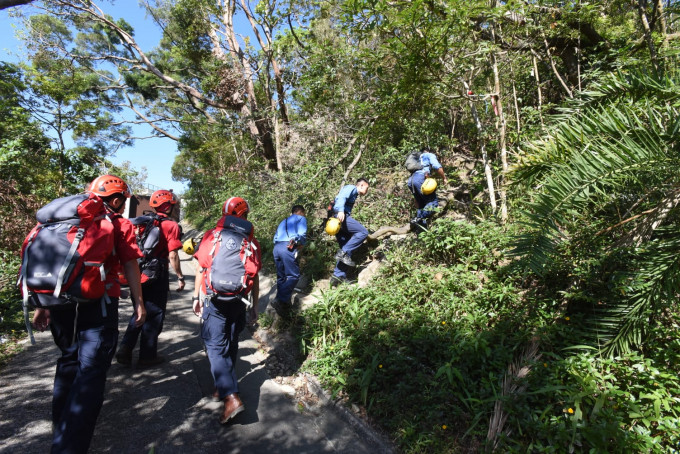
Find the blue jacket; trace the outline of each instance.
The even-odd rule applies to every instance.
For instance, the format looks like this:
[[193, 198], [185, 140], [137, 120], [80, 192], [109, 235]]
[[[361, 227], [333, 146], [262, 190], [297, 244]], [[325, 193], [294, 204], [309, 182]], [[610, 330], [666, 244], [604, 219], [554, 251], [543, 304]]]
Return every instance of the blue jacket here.
[[351, 215], [351, 211], [358, 196], [358, 192], [355, 185], [345, 185], [340, 191], [336, 197], [333, 208], [337, 212], [345, 212], [348, 216]]
[[296, 214], [292, 214], [278, 225], [278, 227], [273, 239], [274, 243], [281, 242], [287, 242], [294, 238], [299, 244], [305, 244], [307, 229], [306, 217]]
[[442, 167], [434, 154], [429, 152], [426, 152], [421, 154], [420, 160], [423, 167], [421, 170], [415, 171], [427, 175], [431, 175], [433, 171], [438, 169]]

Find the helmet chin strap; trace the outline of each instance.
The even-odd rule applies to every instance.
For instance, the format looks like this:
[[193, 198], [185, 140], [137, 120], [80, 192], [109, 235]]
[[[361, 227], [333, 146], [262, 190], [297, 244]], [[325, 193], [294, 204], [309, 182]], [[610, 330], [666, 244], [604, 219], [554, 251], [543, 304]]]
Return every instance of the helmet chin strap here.
[[[114, 212], [116, 213], [120, 213], [121, 209], [125, 206], [124, 198], [123, 200], [118, 207], [119, 208], [116, 208], [110, 204], [108, 200], [103, 200], [104, 205], [109, 209]], [[111, 201], [116, 200], [116, 197], [114, 197], [110, 199]]]
[[169, 214], [172, 210], [172, 206], [173, 205], [168, 202], [164, 202], [161, 206], [155, 208], [155, 209], [157, 213], [159, 212], [163, 214]]

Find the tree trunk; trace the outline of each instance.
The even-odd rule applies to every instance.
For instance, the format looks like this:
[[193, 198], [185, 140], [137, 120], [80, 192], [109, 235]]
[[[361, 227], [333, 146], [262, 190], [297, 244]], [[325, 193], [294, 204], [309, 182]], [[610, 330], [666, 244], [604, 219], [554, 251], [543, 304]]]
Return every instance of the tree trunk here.
[[553, 57], [550, 51], [550, 47], [544, 32], [542, 35], [545, 49], [553, 72], [563, 88], [569, 97], [573, 99], [573, 94], [560, 74], [557, 68]]
[[495, 102], [497, 109], [497, 118], [498, 116], [497, 126], [499, 137], [499, 145], [502, 168], [501, 178], [499, 183], [500, 211], [500, 217], [501, 223], [505, 224], [508, 218], [507, 207], [507, 201], [505, 183], [505, 179], [508, 169], [506, 138], [506, 128], [507, 122], [504, 114], [499, 73], [498, 69], [497, 56], [494, 52], [491, 56], [494, 79]]
[[649, 22], [645, 9], [645, 4], [644, 0], [637, 0], [637, 2], [634, 1], [634, 5], [632, 6], [637, 6], [638, 11], [643, 30], [644, 39], [648, 46], [649, 51], [651, 60], [656, 72], [658, 75], [659, 69], [659, 65], [657, 53], [655, 45], [653, 41], [652, 32], [650, 27]]
[[538, 108], [539, 118], [542, 128], [544, 125], [542, 114], [542, 92], [540, 78], [538, 71], [537, 60], [536, 56], [532, 54], [533, 73], [536, 81], [537, 87], [537, 94]]
[[235, 10], [235, 0], [229, 0], [224, 10], [222, 17], [222, 22], [225, 28], [225, 35], [228, 41], [229, 52], [231, 53], [234, 63], [239, 63], [243, 75], [243, 79], [246, 91], [247, 101], [243, 106], [241, 110], [242, 115], [247, 122], [250, 132], [256, 137], [258, 144], [263, 150], [263, 157], [267, 160], [269, 169], [276, 170], [278, 167], [276, 151], [271, 135], [272, 125], [268, 118], [262, 116], [258, 106], [253, 79], [253, 73], [250, 64], [241, 48], [237, 39], [233, 21]]
[[266, 54], [268, 59], [272, 66], [273, 71], [277, 95], [280, 115], [284, 125], [289, 126], [289, 119], [286, 105], [285, 104], [285, 91], [282, 78], [282, 72], [276, 59], [272, 55], [271, 45], [272, 41], [271, 35], [266, 29], [262, 28], [268, 42], [264, 41], [261, 36], [256, 22], [244, 0], [241, 0], [241, 4], [246, 15], [249, 21], [262, 50]]
[[[497, 208], [495, 192], [492, 169], [488, 157], [484, 142], [482, 125], [475, 106], [473, 100], [470, 98], [469, 102], [473, 119], [474, 119], [480, 142], [480, 148], [484, 165], [484, 172], [486, 177], [488, 192], [489, 190], [490, 204], [492, 209], [492, 213], [496, 213]], [[467, 82], [463, 81], [466, 94], [470, 91], [469, 86]]]

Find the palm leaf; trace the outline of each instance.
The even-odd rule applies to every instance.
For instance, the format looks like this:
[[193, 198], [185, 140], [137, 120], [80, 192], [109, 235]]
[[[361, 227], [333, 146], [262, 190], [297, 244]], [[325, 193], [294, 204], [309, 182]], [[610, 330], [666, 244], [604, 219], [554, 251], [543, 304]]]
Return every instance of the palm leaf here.
[[667, 183], [672, 176], [669, 171], [678, 157], [673, 143], [668, 140], [678, 128], [677, 115], [674, 108], [667, 105], [657, 109], [651, 109], [647, 103], [620, 103], [589, 107], [578, 116], [554, 128], [551, 144], [541, 140], [533, 146], [544, 148], [537, 154], [542, 159], [548, 156], [559, 156], [563, 157], [548, 165], [546, 161], [531, 163], [527, 172], [515, 171], [514, 178], [525, 178], [535, 184], [540, 177], [540, 190], [526, 212], [526, 233], [517, 239], [515, 253], [520, 255], [526, 254], [527, 263], [537, 273], [546, 266], [545, 260], [554, 254], [557, 243], [569, 236], [560, 231], [584, 214], [611, 201], [617, 192], [636, 190], [655, 184]]

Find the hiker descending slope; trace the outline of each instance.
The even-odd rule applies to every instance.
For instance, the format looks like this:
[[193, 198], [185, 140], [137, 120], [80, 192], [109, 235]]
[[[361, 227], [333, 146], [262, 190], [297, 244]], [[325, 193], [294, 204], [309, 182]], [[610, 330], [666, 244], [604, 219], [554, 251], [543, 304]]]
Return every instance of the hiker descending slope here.
[[247, 219], [249, 208], [247, 201], [239, 197], [232, 197], [226, 201], [223, 207], [223, 215], [214, 229], [208, 230], [204, 235], [197, 251], [194, 256], [198, 262], [199, 270], [196, 274], [195, 288], [192, 300], [194, 313], [202, 317], [201, 333], [206, 349], [216, 390], [214, 397], [224, 402], [224, 407], [219, 420], [223, 425], [245, 409], [239, 395], [238, 379], [234, 368], [237, 359], [239, 334], [246, 325], [246, 312], [251, 303], [247, 300], [248, 294], [252, 292], [251, 316], [256, 317], [259, 297], [259, 272], [261, 268], [261, 257], [260, 246], [253, 234], [253, 226]]
[[414, 196], [417, 208], [416, 217], [410, 222], [414, 225], [426, 228], [428, 224], [427, 218], [431, 217], [435, 212], [434, 210], [438, 207], [438, 201], [436, 191], [436, 181], [431, 176], [434, 170], [441, 178], [444, 185], [448, 185], [448, 180], [441, 165], [434, 154], [430, 152], [429, 148], [423, 147], [420, 152], [413, 152], [407, 157], [405, 165], [406, 169], [410, 171], [411, 175], [408, 180], [407, 185]]
[[182, 247], [179, 224], [167, 216], [177, 202], [171, 191], [159, 190], [153, 193], [150, 199], [150, 204], [157, 213], [147, 217], [143, 227], [144, 231], [139, 236], [144, 255], [140, 265], [143, 275], [142, 293], [147, 315], [145, 323], [139, 328], [131, 317], [116, 357], [117, 361], [122, 364], [131, 364], [133, 348], [140, 337], [139, 366], [153, 366], [163, 362], [165, 358], [157, 354], [158, 338], [162, 330], [167, 305], [169, 288], [169, 263], [178, 277], [178, 291], [183, 290], [185, 284], [177, 251]]
[[118, 304], [120, 289], [117, 279], [121, 265], [130, 287], [135, 307], [134, 323], [139, 326], [144, 322], [146, 314], [141, 297], [140, 274], [137, 260], [142, 254], [137, 246], [131, 223], [119, 215], [131, 193], [128, 186], [122, 179], [112, 175], [103, 175], [92, 182], [87, 193], [54, 200], [39, 210], [36, 216], [39, 223], [29, 234], [22, 247], [21, 287], [25, 303], [37, 308], [33, 320], [34, 327], [42, 331], [49, 326], [55, 343], [62, 352], [57, 364], [54, 383], [52, 407], [53, 439], [51, 453], [84, 453], [88, 450], [103, 401], [106, 376], [114, 354], [118, 337]]
[[339, 231], [336, 235], [336, 239], [340, 248], [335, 256], [336, 264], [331, 281], [331, 285], [334, 286], [349, 281], [347, 274], [348, 268], [357, 266], [351, 257], [352, 252], [360, 246], [368, 235], [367, 229], [350, 215], [358, 196], [367, 194], [369, 188], [369, 184], [367, 180], [363, 178], [359, 178], [354, 185], [345, 185], [339, 192], [335, 199], [332, 209], [332, 216], [340, 221], [340, 227]]

